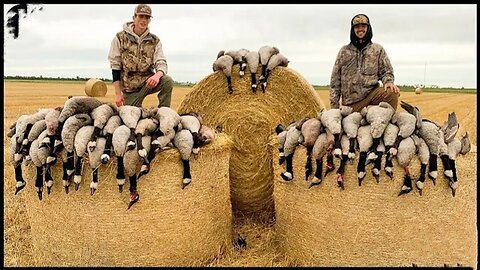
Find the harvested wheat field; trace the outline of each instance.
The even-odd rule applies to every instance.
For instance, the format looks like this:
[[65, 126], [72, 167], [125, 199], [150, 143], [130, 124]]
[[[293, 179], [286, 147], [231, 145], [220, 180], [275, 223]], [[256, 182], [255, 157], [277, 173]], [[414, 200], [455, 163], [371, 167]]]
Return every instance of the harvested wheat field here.
[[[31, 223], [27, 209], [31, 202], [25, 197], [27, 189], [33, 188], [33, 180], [27, 179], [27, 187], [23, 192], [14, 196], [15, 185], [13, 167], [10, 165], [7, 134], [8, 128], [20, 115], [33, 112], [40, 108], [52, 108], [63, 104], [69, 95], [85, 95], [85, 83], [46, 83], [8, 82], [4, 83], [4, 161], [5, 165], [4, 204], [4, 266], [40, 266], [37, 260], [33, 257], [38, 228], [31, 228], [38, 224]], [[280, 212], [283, 216], [267, 221], [258, 221], [262, 218], [237, 216], [232, 222], [232, 230], [233, 238], [242, 237], [246, 239], [246, 247], [239, 249], [232, 246], [221, 251], [215, 259], [202, 264], [206, 266], [299, 266], [308, 265], [327, 266], [317, 258], [318, 254], [306, 255], [304, 251], [309, 251], [312, 243], [306, 240], [302, 241], [307, 235], [306, 231], [293, 232], [298, 227], [309, 223], [302, 220], [295, 225], [285, 217], [286, 209], [281, 207]], [[472, 144], [472, 153], [458, 159], [459, 175], [459, 181], [469, 181], [470, 185], [464, 184], [459, 187], [458, 197], [452, 198], [445, 186], [439, 185], [434, 191], [430, 181], [425, 190], [424, 200], [437, 202], [441, 199], [447, 201], [437, 207], [443, 205], [464, 204], [467, 212], [475, 211], [475, 196], [471, 196], [467, 202], [464, 196], [467, 190], [476, 191], [476, 127], [476, 95], [466, 94], [430, 93], [425, 90], [420, 96], [412, 92], [402, 93], [400, 99], [416, 106], [421, 110], [423, 116], [439, 123], [444, 123], [449, 112], [455, 111], [460, 123], [459, 137], [468, 131]], [[297, 207], [306, 206], [313, 194], [339, 196], [340, 191], [334, 188], [332, 182], [328, 185], [320, 186], [309, 195], [304, 197]], [[173, 87], [172, 108], [177, 110], [191, 88]], [[340, 242], [340, 248], [349, 248], [348, 242], [367, 241], [353, 238], [353, 234], [349, 231]], [[294, 185], [285, 188], [292, 188], [305, 193], [304, 187], [305, 181], [296, 177]], [[420, 196], [412, 192], [402, 199], [406, 207]], [[397, 191], [401, 172], [396, 172], [396, 179], [393, 184], [382, 180], [382, 184], [394, 186], [390, 192]], [[152, 95], [145, 100], [144, 107], [157, 106], [157, 96]], [[113, 88], [109, 83], [107, 95], [98, 99], [114, 102]], [[316, 91], [328, 109], [328, 91]], [[372, 188], [376, 185], [368, 175], [365, 181], [365, 189]], [[433, 257], [425, 250], [426, 259], [417, 261], [420, 266], [428, 264], [428, 258]], [[471, 259], [454, 261], [445, 261], [445, 263], [459, 263], [470, 264]], [[408, 228], [408, 236], [415, 239], [415, 228]], [[454, 210], [446, 213], [452, 213], [454, 220], [463, 220]], [[465, 242], [465, 252], [473, 252], [470, 248], [471, 240]], [[285, 241], [285, 237], [292, 239], [295, 233], [304, 238]], [[275, 168], [275, 185], [277, 185], [278, 168]], [[454, 239], [444, 239], [447, 243], [456, 244]], [[328, 235], [321, 236], [312, 235], [312, 239], [319, 239]], [[436, 212], [436, 216], [429, 218], [430, 222], [441, 215]], [[411, 248], [405, 244], [408, 240], [400, 240], [404, 247]], [[357, 179], [345, 179], [352, 185]], [[286, 233], [284, 238], [277, 236], [278, 232]], [[389, 236], [389, 241], [396, 241], [397, 237]], [[297, 246], [289, 246], [296, 241], [301, 241]], [[369, 265], [367, 260], [356, 263]], [[332, 213], [331, 218], [343, 218]], [[473, 229], [467, 227], [465, 232], [470, 233]], [[439, 184], [444, 184], [442, 180], [439, 175]], [[301, 161], [295, 161], [298, 167]], [[308, 256], [314, 256], [311, 261]], [[56, 189], [57, 193], [64, 192]], [[476, 234], [471, 237], [476, 239]], [[436, 231], [431, 234], [440, 233]]]

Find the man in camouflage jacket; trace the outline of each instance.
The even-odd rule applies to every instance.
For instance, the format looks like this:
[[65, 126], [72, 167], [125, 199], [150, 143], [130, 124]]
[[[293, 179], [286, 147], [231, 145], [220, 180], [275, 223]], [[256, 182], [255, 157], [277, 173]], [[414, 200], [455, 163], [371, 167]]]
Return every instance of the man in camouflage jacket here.
[[143, 99], [148, 95], [158, 92], [158, 98], [159, 102], [158, 107], [171, 105], [171, 97], [173, 86], [173, 81], [171, 77], [167, 75], [168, 67], [167, 62], [162, 49], [162, 44], [159, 38], [150, 32], [148, 26], [151, 20], [151, 9], [148, 5], [140, 4], [135, 9], [133, 18], [133, 22], [128, 22], [123, 25], [123, 31], [117, 33], [112, 41], [108, 58], [111, 66], [115, 91], [115, 102], [117, 106], [127, 105], [142, 106]]
[[[364, 107], [371, 105], [376, 105], [383, 101], [388, 102], [395, 110], [397, 106], [400, 89], [394, 83], [394, 75], [392, 66], [388, 57], [385, 51], [381, 45], [371, 42], [373, 34], [369, 19], [365, 14], [358, 14], [352, 18], [351, 25], [350, 38], [351, 42], [341, 48], [337, 56], [331, 77], [330, 88], [330, 102], [331, 108], [340, 108], [340, 97], [343, 105], [352, 106], [355, 111], [359, 111]], [[384, 87], [380, 86], [379, 81], [381, 81]]]

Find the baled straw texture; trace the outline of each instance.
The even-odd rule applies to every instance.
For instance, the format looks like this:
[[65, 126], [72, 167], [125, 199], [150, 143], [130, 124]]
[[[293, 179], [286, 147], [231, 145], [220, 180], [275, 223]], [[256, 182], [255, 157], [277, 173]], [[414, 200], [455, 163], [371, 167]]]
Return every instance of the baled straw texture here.
[[85, 92], [87, 96], [94, 97], [103, 97], [106, 95], [107, 91], [107, 85], [102, 81], [96, 78], [90, 78], [86, 83], [85, 88]]
[[415, 94], [422, 94], [423, 90], [420, 88], [416, 88], [415, 90]]
[[[248, 69], [243, 77], [239, 77], [239, 69], [237, 64], [232, 70], [232, 78], [233, 94], [229, 96], [226, 78], [222, 72], [218, 71], [204, 78], [194, 86], [190, 93], [188, 93], [178, 109], [179, 113], [197, 112], [202, 116], [204, 123], [212, 127], [222, 126], [224, 132], [233, 137], [234, 145], [230, 162], [230, 182], [232, 206], [235, 214], [243, 214], [247, 215], [261, 213], [273, 214], [273, 180], [272, 161], [267, 149], [269, 138], [277, 125], [281, 123], [285, 125], [307, 115], [314, 117], [325, 106], [313, 88], [300, 74], [289, 68], [279, 67], [273, 69], [267, 83], [266, 93], [263, 93], [259, 84], [256, 94], [251, 91], [251, 75]], [[257, 72], [257, 79], [261, 74], [261, 66]]]
[[[358, 151], [354, 163], [346, 165], [345, 182], [345, 190], [338, 189], [336, 181], [336, 171], [339, 165], [339, 160], [335, 159], [335, 171], [330, 172], [320, 185], [308, 189], [310, 182], [305, 181], [304, 169], [306, 158], [306, 151], [303, 146], [298, 147], [294, 155], [294, 179], [290, 182], [286, 182], [279, 176], [284, 169], [278, 165], [278, 139], [272, 138], [277, 144], [272, 146], [274, 163], [275, 187], [276, 230], [281, 249], [289, 258], [298, 260], [301, 265], [332, 266], [387, 266], [400, 267], [412, 265], [434, 267], [459, 264], [473, 267], [477, 265], [476, 192], [476, 155], [472, 153], [457, 158], [457, 172], [460, 186], [453, 198], [440, 161], [436, 186], [427, 178], [422, 196], [420, 196], [414, 182], [412, 192], [398, 197], [403, 182], [403, 169], [394, 161], [394, 177], [392, 181], [383, 170], [385, 156], [383, 156], [380, 183], [377, 184], [371, 173], [373, 163], [366, 166], [367, 175], [359, 187], [356, 172], [358, 160]], [[410, 171], [413, 179], [417, 179], [420, 171], [419, 161], [412, 163]], [[324, 156], [324, 169], [326, 161]]]
[[232, 139], [225, 135], [219, 135], [212, 144], [202, 147], [196, 159], [191, 159], [192, 183], [182, 191], [182, 165], [178, 151], [173, 149], [158, 153], [152, 163], [150, 173], [141, 177], [138, 183], [139, 201], [127, 210], [130, 195], [127, 177], [123, 192], [119, 193], [115, 178], [116, 172], [116, 158], [100, 168], [98, 189], [94, 195], [90, 195], [91, 168], [84, 162], [83, 178], [78, 192], [71, 184], [69, 194], [65, 194], [62, 184], [61, 163], [59, 159], [53, 171], [55, 184], [49, 196], [44, 186], [43, 201], [38, 200], [34, 185], [34, 168], [25, 166], [27, 186], [20, 194], [26, 198], [26, 204], [30, 220], [36, 265], [63, 266], [192, 266], [207, 263], [232, 246], [232, 217], [229, 193], [228, 163], [231, 153]]

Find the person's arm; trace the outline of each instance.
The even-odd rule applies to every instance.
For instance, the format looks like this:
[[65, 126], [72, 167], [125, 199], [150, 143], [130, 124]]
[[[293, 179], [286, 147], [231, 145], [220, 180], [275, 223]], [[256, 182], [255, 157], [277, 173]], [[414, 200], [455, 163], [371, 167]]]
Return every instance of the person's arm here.
[[154, 64], [156, 73], [147, 79], [146, 84], [149, 88], [153, 88], [157, 86], [161, 79], [161, 77], [167, 74], [168, 68], [168, 66], [166, 58], [164, 55], [161, 41], [159, 41], [155, 49], [154, 58]]
[[120, 78], [121, 72], [120, 70], [112, 70], [113, 84], [115, 91], [115, 104], [119, 107], [124, 105], [124, 98], [121, 89], [122, 87]]
[[394, 73], [393, 68], [389, 59], [388, 56], [383, 48], [380, 52], [379, 61], [379, 76], [384, 86], [385, 91], [391, 91], [395, 93], [399, 93], [400, 89], [394, 84]]
[[113, 84], [115, 91], [115, 104], [119, 107], [124, 105], [124, 99], [121, 89], [122, 91], [121, 78], [120, 80], [122, 67], [121, 63], [120, 46], [120, 42], [117, 36], [115, 36], [111, 43], [111, 45], [108, 57], [112, 71]]
[[341, 57], [342, 49], [338, 54], [332, 71], [330, 83], [330, 107], [331, 109], [335, 109], [339, 108], [340, 104], [339, 103], [341, 95]]

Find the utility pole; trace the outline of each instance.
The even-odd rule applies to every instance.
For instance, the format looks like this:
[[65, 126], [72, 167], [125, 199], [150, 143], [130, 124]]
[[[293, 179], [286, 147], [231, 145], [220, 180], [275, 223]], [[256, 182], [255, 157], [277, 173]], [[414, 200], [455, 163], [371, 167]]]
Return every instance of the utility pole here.
[[425, 60], [424, 74], [424, 86], [423, 86], [425, 89], [426, 85], [426, 69], [427, 63]]

